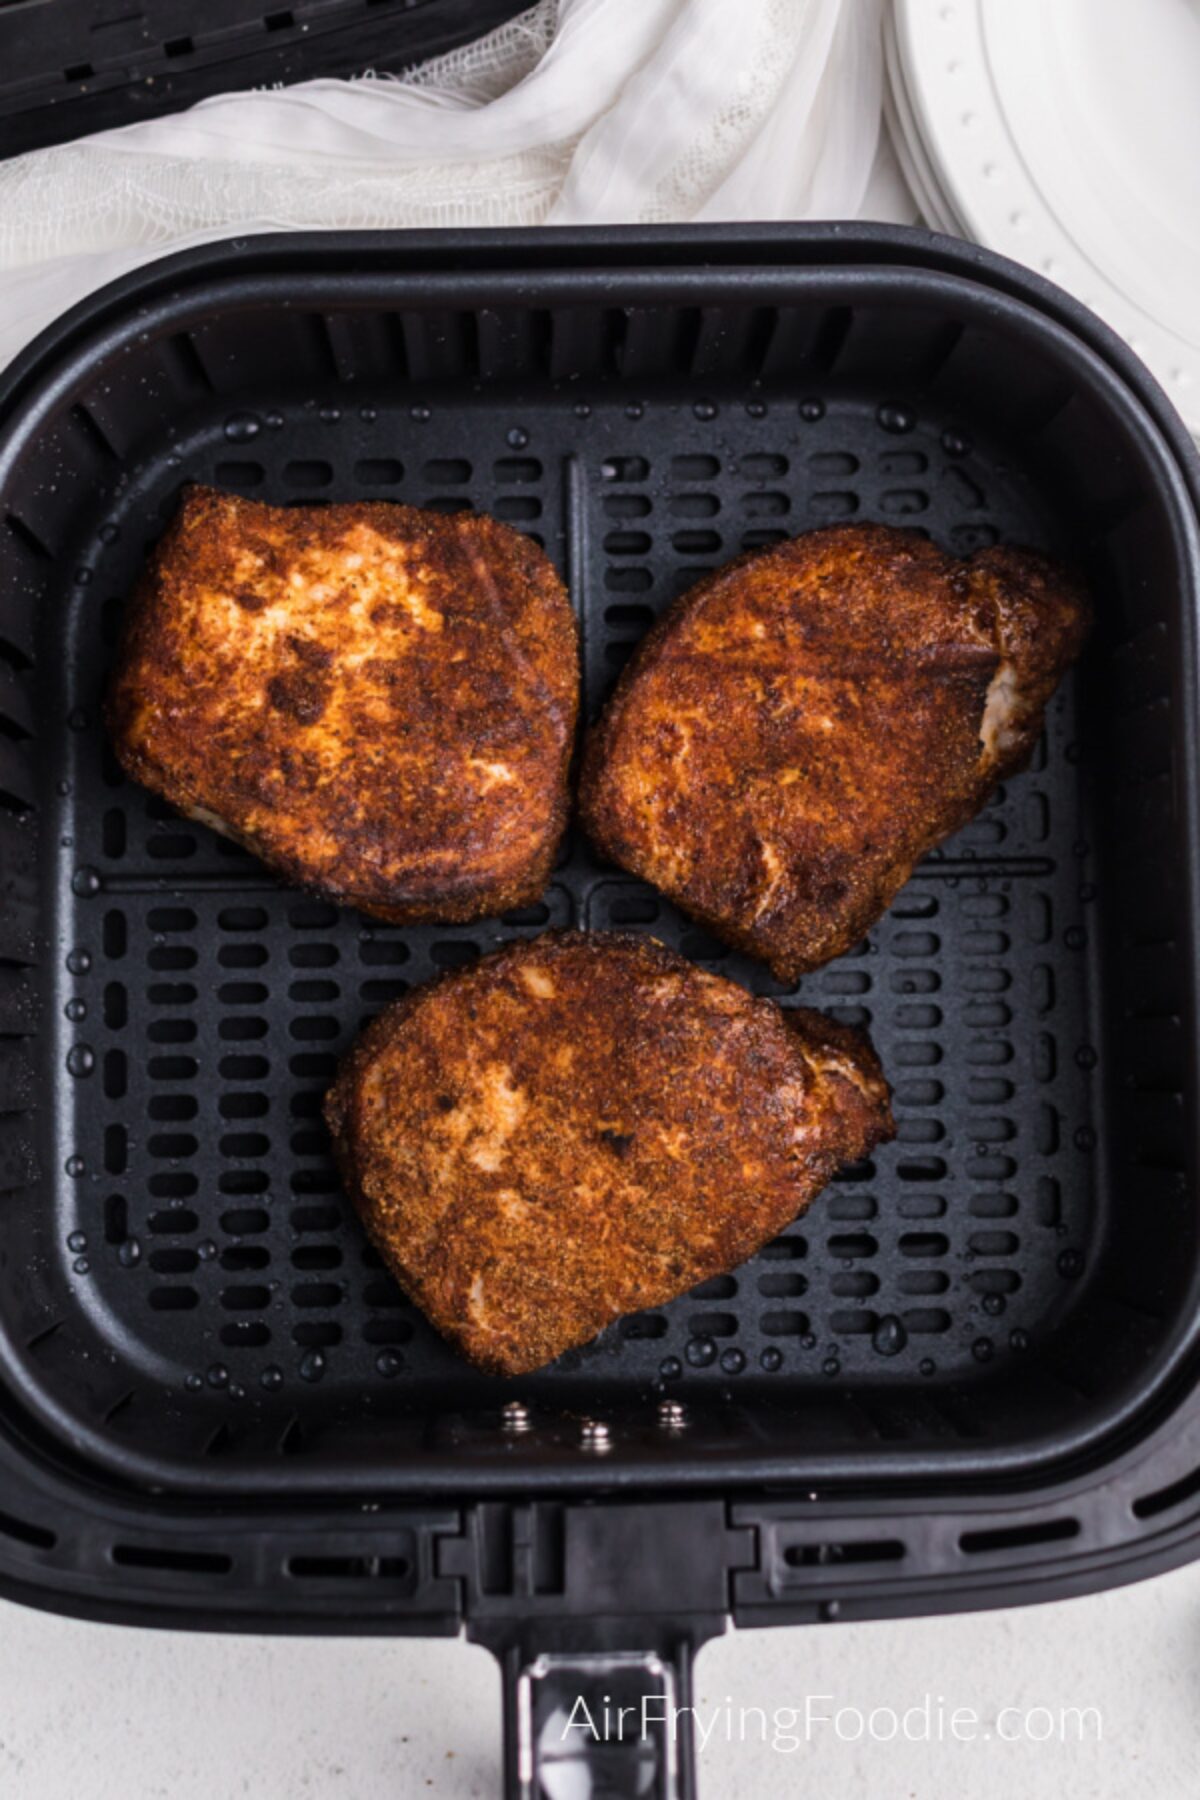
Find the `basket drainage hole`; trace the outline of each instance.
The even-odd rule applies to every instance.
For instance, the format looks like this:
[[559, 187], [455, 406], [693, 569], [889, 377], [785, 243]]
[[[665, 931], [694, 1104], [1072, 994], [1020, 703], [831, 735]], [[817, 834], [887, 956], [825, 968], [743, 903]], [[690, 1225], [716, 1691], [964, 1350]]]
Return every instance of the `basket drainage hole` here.
[[104, 1225], [105, 1241], [110, 1244], [118, 1245], [124, 1242], [128, 1235], [128, 1209], [125, 1195], [114, 1194], [107, 1197], [104, 1206]]

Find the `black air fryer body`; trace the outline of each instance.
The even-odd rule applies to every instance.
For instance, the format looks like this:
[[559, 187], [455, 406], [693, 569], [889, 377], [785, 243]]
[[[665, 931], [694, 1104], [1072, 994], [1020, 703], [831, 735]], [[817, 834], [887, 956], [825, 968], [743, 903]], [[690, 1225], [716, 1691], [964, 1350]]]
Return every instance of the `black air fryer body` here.
[[[1200, 1404], [1196, 1402], [1197, 458], [1146, 370], [1085, 310], [1012, 264], [921, 232], [834, 226], [261, 238], [164, 259], [77, 307], [9, 370], [0, 395], [0, 792], [3, 1259], [0, 1268], [0, 1568], [9, 1594], [91, 1617], [232, 1628], [470, 1633], [500, 1651], [511, 1679], [514, 1748], [571, 1684], [649, 1681], [686, 1700], [688, 1647], [726, 1625], [948, 1610], [1092, 1589], [1192, 1556], [1200, 1483]], [[191, 479], [285, 503], [377, 497], [492, 513], [535, 535], [565, 574], [581, 618], [589, 717], [656, 612], [704, 572], [744, 550], [840, 517], [910, 524], [961, 554], [1001, 539], [1045, 547], [1081, 566], [1097, 601], [1093, 643], [1053, 704], [1035, 763], [921, 868], [859, 950], [786, 990], [573, 838], [542, 904], [480, 927], [393, 929], [284, 888], [253, 859], [125, 781], [104, 742], [99, 707], [125, 594]], [[799, 1222], [748, 1264], [515, 1384], [480, 1375], [456, 1358], [394, 1287], [341, 1199], [319, 1111], [336, 1060], [368, 1016], [412, 984], [549, 924], [643, 929], [752, 988], [868, 1025], [896, 1090], [897, 1141], [842, 1175]], [[687, 1784], [687, 1749], [657, 1779]]]

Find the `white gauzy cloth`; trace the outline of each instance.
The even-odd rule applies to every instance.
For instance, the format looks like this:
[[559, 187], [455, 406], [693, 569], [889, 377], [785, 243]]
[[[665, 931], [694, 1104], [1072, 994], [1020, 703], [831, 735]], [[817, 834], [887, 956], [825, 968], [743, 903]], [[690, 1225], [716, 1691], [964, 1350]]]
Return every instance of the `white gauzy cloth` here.
[[217, 237], [289, 229], [878, 217], [910, 221], [916, 213], [882, 132], [881, 0], [543, 0], [487, 37], [404, 76], [312, 81], [287, 88], [214, 97], [187, 111], [0, 162], [0, 367], [50, 319], [100, 284], [160, 254]]

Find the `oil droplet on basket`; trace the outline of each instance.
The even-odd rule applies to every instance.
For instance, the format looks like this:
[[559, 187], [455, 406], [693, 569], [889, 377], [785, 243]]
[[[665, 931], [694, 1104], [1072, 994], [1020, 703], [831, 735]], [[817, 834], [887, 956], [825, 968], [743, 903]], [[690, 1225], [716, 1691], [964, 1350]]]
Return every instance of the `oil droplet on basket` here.
[[83, 1020], [86, 1016], [87, 1012], [86, 1002], [79, 998], [73, 998], [64, 1005], [64, 1014], [67, 1019], [76, 1022]]
[[119, 526], [111, 522], [106, 522], [100, 526], [98, 536], [103, 543], [110, 545], [116, 542], [121, 534]]
[[994, 1346], [991, 1339], [985, 1336], [975, 1340], [972, 1346], [972, 1354], [977, 1361], [982, 1362], [990, 1361], [994, 1352]]
[[882, 429], [893, 434], [903, 434], [911, 431], [916, 423], [915, 415], [910, 409], [894, 404], [884, 404], [877, 409], [877, 420]]
[[65, 1173], [72, 1178], [81, 1177], [85, 1171], [84, 1159], [78, 1155], [73, 1155], [66, 1160], [64, 1165]]
[[227, 1387], [229, 1380], [229, 1372], [225, 1365], [219, 1363], [215, 1363], [206, 1370], [206, 1379], [209, 1385], [217, 1390]]
[[908, 1341], [906, 1329], [899, 1317], [895, 1315], [887, 1315], [880, 1319], [872, 1335], [872, 1346], [878, 1354], [889, 1357], [897, 1354], [904, 1348]]
[[304, 1355], [299, 1364], [299, 1372], [302, 1378], [310, 1382], [319, 1382], [324, 1374], [326, 1365], [324, 1355], [318, 1350], [311, 1350]]
[[799, 1341], [802, 1348], [809, 1350], [815, 1348], [817, 1341], [815, 1334], [811, 1332], [805, 1332], [800, 1337]]
[[1061, 1252], [1057, 1259], [1057, 1268], [1060, 1275], [1066, 1278], [1075, 1278], [1081, 1273], [1083, 1266], [1083, 1257], [1077, 1249], [1066, 1249]]
[[764, 418], [767, 414], [767, 407], [765, 403], [761, 401], [753, 401], [747, 403], [745, 409], [748, 416], [757, 419]]
[[231, 1384], [228, 1390], [231, 1398], [235, 1400], [239, 1400], [245, 1398], [246, 1391], [243, 1385], [237, 1384]]
[[135, 1266], [140, 1262], [142, 1253], [140, 1242], [135, 1238], [129, 1238], [120, 1244], [117, 1254], [119, 1263], [124, 1267], [131, 1268]]
[[919, 1372], [922, 1376], [927, 1378], [933, 1376], [936, 1371], [936, 1365], [932, 1358], [923, 1358], [918, 1366]]
[[88, 972], [91, 968], [92, 960], [90, 953], [86, 950], [81, 948], [77, 948], [69, 952], [66, 959], [67, 969], [73, 974], [80, 975]]
[[1006, 1301], [1002, 1294], [994, 1292], [984, 1293], [982, 1303], [983, 1311], [992, 1316], [998, 1316], [1006, 1310]]
[[683, 1374], [683, 1365], [677, 1357], [672, 1356], [664, 1359], [660, 1365], [660, 1374], [664, 1380], [676, 1380]]
[[506, 442], [511, 448], [518, 449], [526, 447], [529, 442], [529, 432], [521, 427], [511, 427], [506, 434]]
[[232, 412], [225, 421], [225, 434], [232, 445], [246, 445], [263, 430], [263, 423], [256, 412]]
[[92, 897], [99, 892], [101, 885], [101, 879], [96, 870], [90, 867], [85, 866], [78, 869], [75, 873], [72, 880], [72, 891], [79, 897]]
[[197, 1256], [204, 1261], [212, 1260], [216, 1256], [217, 1246], [213, 1240], [209, 1239], [200, 1242], [197, 1246]]
[[375, 1366], [378, 1373], [385, 1378], [392, 1378], [399, 1374], [403, 1367], [403, 1359], [399, 1352], [391, 1349], [385, 1349], [380, 1352], [376, 1359]]
[[90, 1075], [94, 1071], [96, 1059], [94, 1051], [86, 1044], [77, 1044], [67, 1053], [66, 1064], [67, 1070], [73, 1077], [80, 1078]]
[[431, 408], [427, 405], [419, 404], [411, 407], [410, 414], [414, 421], [421, 422], [427, 422], [431, 417]]
[[1009, 1339], [1010, 1347], [1015, 1351], [1025, 1351], [1029, 1346], [1029, 1336], [1027, 1332], [1019, 1327], [1010, 1332]]
[[592, 408], [587, 402], [577, 402], [573, 409], [575, 416], [580, 419], [586, 419], [591, 416]]
[[746, 1363], [746, 1357], [740, 1349], [734, 1347], [725, 1351], [720, 1358], [720, 1364], [723, 1371], [732, 1375], [738, 1374], [744, 1370]]
[[365, 406], [360, 409], [360, 418], [366, 423], [374, 423], [378, 416], [377, 409], [370, 406]]
[[224, 434], [229, 441], [237, 443], [248, 442], [257, 436], [261, 429], [261, 419], [253, 412], [240, 412], [231, 415], [224, 425]]
[[276, 1365], [268, 1365], [261, 1371], [259, 1379], [261, 1386], [268, 1391], [277, 1390], [283, 1383], [283, 1371]]
[[68, 1249], [75, 1254], [81, 1253], [88, 1248], [87, 1234], [79, 1229], [70, 1233], [66, 1240]]
[[644, 407], [642, 403], [638, 402], [631, 402], [625, 408], [625, 416], [633, 422], [642, 418], [644, 414]]
[[967, 454], [971, 447], [970, 440], [960, 433], [947, 430], [942, 435], [941, 441], [943, 449], [948, 456], [962, 456]]
[[184, 1384], [188, 1391], [195, 1392], [200, 1390], [203, 1385], [202, 1377], [197, 1373], [193, 1372], [186, 1377]]
[[78, 585], [86, 586], [90, 584], [93, 578], [93, 571], [89, 568], [84, 566], [78, 568], [75, 573], [75, 580]]
[[276, 411], [266, 413], [265, 420], [266, 425], [271, 429], [278, 429], [282, 427], [284, 422], [283, 415]]
[[321, 408], [319, 412], [319, 417], [322, 422], [330, 424], [338, 422], [341, 416], [340, 411], [336, 406], [328, 405]]
[[706, 400], [702, 400], [695, 402], [692, 409], [695, 417], [701, 421], [708, 421], [713, 419], [717, 416], [718, 408], [713, 402]]
[[90, 1271], [90, 1263], [86, 1257], [79, 1257], [73, 1262], [72, 1267], [74, 1272], [79, 1275], [87, 1275]]
[[1076, 1063], [1082, 1070], [1090, 1070], [1096, 1066], [1097, 1060], [1097, 1053], [1094, 1047], [1089, 1044], [1083, 1044], [1077, 1050], [1075, 1056]]
[[799, 409], [801, 418], [807, 422], [814, 423], [822, 419], [825, 413], [825, 407], [823, 402], [817, 399], [808, 399], [801, 403]]
[[784, 1358], [782, 1353], [777, 1346], [769, 1346], [761, 1352], [760, 1365], [766, 1372], [776, 1372], [782, 1367]]
[[840, 1374], [841, 1368], [840, 1361], [835, 1357], [832, 1356], [825, 1359], [821, 1366], [823, 1374], [830, 1378], [835, 1377]]
[[691, 1338], [687, 1344], [684, 1353], [686, 1361], [692, 1366], [697, 1368], [709, 1366], [717, 1357], [717, 1347], [713, 1338], [705, 1333]]

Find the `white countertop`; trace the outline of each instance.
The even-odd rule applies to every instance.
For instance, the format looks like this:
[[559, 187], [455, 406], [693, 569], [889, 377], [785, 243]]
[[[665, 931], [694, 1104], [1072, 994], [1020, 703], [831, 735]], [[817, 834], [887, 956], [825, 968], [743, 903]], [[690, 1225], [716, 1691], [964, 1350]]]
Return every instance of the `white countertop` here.
[[[701, 1800], [764, 1800], [809, 1794], [896, 1800], [978, 1800], [1089, 1795], [1102, 1800], [1191, 1800], [1196, 1793], [1200, 1726], [1200, 1564], [1139, 1586], [1084, 1600], [954, 1618], [735, 1633], [706, 1648], [696, 1666], [700, 1718], [718, 1719], [700, 1765]], [[83, 1624], [0, 1604], [0, 1795], [22, 1800], [230, 1800], [245, 1795], [257, 1800], [416, 1800], [421, 1794], [494, 1800], [500, 1743], [498, 1671], [488, 1653], [454, 1640], [322, 1640], [193, 1635]], [[979, 1714], [977, 1742], [851, 1743], [814, 1721], [812, 1742], [793, 1751], [724, 1740], [725, 1707], [800, 1708], [811, 1694], [813, 1716], [847, 1708], [920, 1706], [926, 1696]], [[1101, 1742], [1001, 1742], [997, 1736], [1000, 1708], [1099, 1708]], [[1046, 1730], [1046, 1716], [1031, 1713], [1036, 1734]]]

